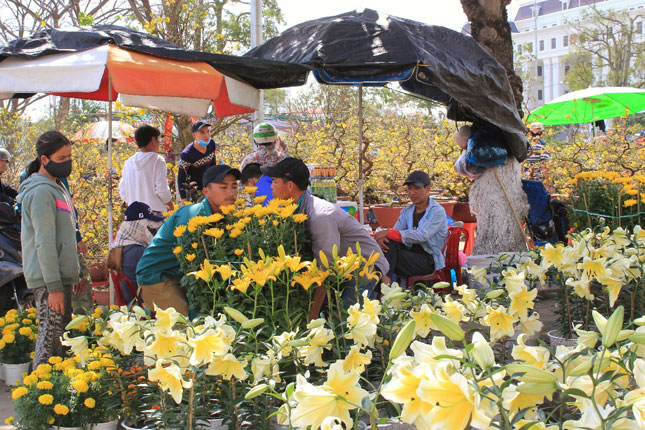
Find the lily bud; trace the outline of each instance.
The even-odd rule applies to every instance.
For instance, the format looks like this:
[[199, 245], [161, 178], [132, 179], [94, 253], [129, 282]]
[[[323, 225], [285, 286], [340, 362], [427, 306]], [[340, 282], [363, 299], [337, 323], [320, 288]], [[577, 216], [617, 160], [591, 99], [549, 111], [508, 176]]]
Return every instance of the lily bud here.
[[517, 390], [518, 392], [529, 395], [541, 396], [545, 396], [550, 397], [551, 395], [557, 388], [554, 382], [525, 382], [518, 385]]
[[246, 322], [249, 319], [245, 316], [239, 311], [233, 308], [229, 307], [224, 307], [224, 311], [234, 320], [241, 324]]
[[492, 367], [495, 363], [495, 358], [493, 350], [483, 336], [478, 332], [473, 333], [472, 342], [473, 345], [472, 354], [475, 361], [482, 369], [486, 369]]
[[592, 311], [592, 316], [594, 320], [596, 326], [601, 334], [603, 334], [607, 323], [607, 319], [598, 312], [595, 310]]
[[407, 349], [414, 337], [415, 329], [415, 321], [412, 319], [410, 319], [398, 334], [394, 342], [390, 351], [389, 358], [390, 361], [395, 359], [403, 353]]
[[588, 373], [592, 366], [592, 364], [591, 360], [584, 360], [583, 362], [575, 367], [569, 372], [568, 373], [569, 376], [578, 376], [583, 375]]
[[76, 316], [73, 320], [71, 320], [65, 328], [65, 330], [71, 330], [76, 328], [80, 326], [88, 320], [88, 316], [86, 315], [78, 315], [80, 316]]
[[441, 289], [446, 288], [450, 286], [450, 283], [448, 282], [438, 282], [434, 284], [433, 284], [432, 288], [435, 289]]
[[324, 325], [326, 322], [324, 318], [316, 318], [318, 319], [311, 320], [307, 325], [307, 329], [311, 330], [312, 329], [324, 326]]
[[310, 343], [308, 339], [293, 339], [295, 340], [290, 340], [287, 344], [288, 346], [297, 348], [309, 345], [309, 343]]
[[623, 341], [633, 334], [634, 334], [635, 331], [630, 329], [626, 330], [620, 330], [617, 340], [619, 342]]
[[629, 340], [635, 343], [640, 344], [645, 344], [645, 332], [636, 332], [628, 337]]
[[521, 381], [535, 383], [552, 383], [557, 381], [557, 375], [532, 365], [511, 363], [505, 367], [510, 375], [520, 373], [524, 374], [518, 378]]
[[245, 329], [252, 329], [263, 323], [265, 320], [262, 318], [254, 318], [256, 319], [251, 319], [246, 321], [241, 324], [241, 327]]
[[430, 316], [432, 321], [444, 335], [455, 341], [459, 341], [463, 340], [465, 336], [464, 332], [458, 324], [447, 318], [441, 315], [432, 313]]
[[505, 291], [504, 289], [498, 289], [490, 291], [486, 294], [485, 298], [493, 300], [497, 298], [502, 295]]
[[254, 387], [246, 393], [245, 398], [247, 400], [249, 400], [259, 396], [263, 394], [270, 387], [266, 384], [264, 383], [258, 385]]
[[602, 345], [607, 348], [612, 346], [616, 342], [620, 332], [622, 328], [624, 315], [624, 306], [619, 306], [612, 314], [607, 321], [604, 332], [602, 338]]
[[645, 324], [645, 317], [639, 317], [633, 321], [633, 323], [639, 326], [644, 326]]

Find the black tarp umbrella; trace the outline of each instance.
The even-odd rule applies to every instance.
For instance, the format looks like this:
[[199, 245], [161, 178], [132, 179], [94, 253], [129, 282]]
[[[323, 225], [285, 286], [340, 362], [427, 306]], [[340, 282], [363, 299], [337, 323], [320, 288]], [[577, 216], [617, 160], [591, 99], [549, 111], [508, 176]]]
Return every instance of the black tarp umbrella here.
[[[471, 37], [443, 27], [428, 25], [366, 9], [305, 22], [292, 27], [245, 54], [244, 58], [271, 60], [300, 66], [313, 71], [318, 83], [359, 85], [359, 152], [362, 145], [360, 108], [363, 85], [380, 86], [396, 80], [405, 90], [448, 106], [448, 117], [457, 120], [484, 123], [497, 128], [503, 133], [511, 154], [521, 162], [527, 157], [526, 130], [517, 110], [512, 90], [504, 68]], [[275, 76], [267, 76], [264, 81], [255, 83], [257, 88], [273, 88], [281, 86]], [[361, 200], [362, 174], [359, 156], [359, 200]], [[294, 82], [300, 80], [294, 77], [289, 81]]]

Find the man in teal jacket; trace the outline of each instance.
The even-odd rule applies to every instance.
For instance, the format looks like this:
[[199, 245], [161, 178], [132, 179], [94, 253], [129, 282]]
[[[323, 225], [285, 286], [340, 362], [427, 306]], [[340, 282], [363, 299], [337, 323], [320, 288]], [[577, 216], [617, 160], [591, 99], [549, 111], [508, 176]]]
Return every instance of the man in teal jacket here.
[[176, 227], [187, 224], [190, 219], [196, 216], [206, 216], [221, 212], [220, 207], [234, 204], [237, 197], [238, 187], [238, 181], [241, 177], [240, 171], [227, 165], [216, 165], [208, 168], [204, 174], [202, 192], [205, 197], [202, 202], [180, 208], [165, 221], [142, 256], [137, 266], [137, 282], [141, 288], [141, 294], [145, 305], [152, 309], [156, 306], [162, 309], [173, 307], [182, 314], [188, 315], [188, 304], [185, 292], [180, 283], [183, 274], [176, 256], [172, 251], [177, 244], [177, 239], [173, 234]]

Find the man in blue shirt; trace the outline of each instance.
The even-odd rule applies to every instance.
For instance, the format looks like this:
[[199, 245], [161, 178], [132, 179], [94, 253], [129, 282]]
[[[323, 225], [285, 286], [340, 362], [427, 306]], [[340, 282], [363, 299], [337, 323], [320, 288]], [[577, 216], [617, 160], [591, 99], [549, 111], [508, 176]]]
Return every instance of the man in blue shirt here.
[[391, 279], [394, 274], [402, 277], [423, 276], [445, 267], [445, 260], [442, 249], [448, 235], [447, 220], [445, 210], [429, 196], [430, 188], [430, 179], [427, 173], [420, 171], [414, 171], [408, 177], [404, 184], [407, 188], [408, 195], [412, 204], [401, 211], [399, 218], [393, 228], [375, 234], [375, 238], [384, 252], [390, 268], [388, 274]]
[[202, 202], [180, 208], [166, 220], [157, 233], [139, 261], [136, 272], [137, 282], [141, 288], [141, 294], [145, 305], [152, 309], [153, 303], [162, 309], [173, 307], [182, 314], [188, 315], [188, 303], [184, 289], [180, 286], [180, 281], [183, 275], [177, 258], [173, 252], [173, 248], [177, 245], [177, 239], [173, 234], [176, 227], [187, 224], [190, 219], [196, 216], [207, 216], [221, 212], [221, 207], [234, 204], [236, 200], [238, 191], [238, 181], [241, 177], [240, 171], [227, 165], [216, 165], [208, 168], [204, 174], [203, 179], [204, 187], [202, 191], [205, 197]]

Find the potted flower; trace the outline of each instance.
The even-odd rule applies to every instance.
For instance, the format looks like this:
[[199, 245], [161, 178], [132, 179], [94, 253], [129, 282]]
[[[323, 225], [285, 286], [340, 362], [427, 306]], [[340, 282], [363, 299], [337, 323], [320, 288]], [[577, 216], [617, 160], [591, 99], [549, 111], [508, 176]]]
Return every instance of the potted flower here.
[[88, 385], [88, 390], [84, 393], [80, 394], [79, 401], [83, 406], [84, 422], [87, 422], [87, 430], [116, 430], [118, 426], [118, 411], [120, 406], [119, 389], [116, 378], [117, 370], [113, 359], [105, 347], [97, 347], [90, 355], [90, 359], [85, 366], [88, 372], [91, 372], [91, 381]]
[[0, 349], [2, 356], [3, 367], [5, 372], [5, 380], [6, 384], [12, 386], [21, 384], [23, 374], [28, 372], [31, 361], [31, 355], [34, 350], [37, 333], [37, 322], [36, 324], [37, 311], [34, 307], [21, 312], [14, 309], [8, 311], [4, 318], [0, 318], [0, 326], [2, 329], [2, 337], [0, 340]]
[[[60, 357], [51, 357], [49, 363], [40, 365], [30, 374], [24, 378], [23, 384], [13, 390], [12, 397], [14, 401], [13, 406], [17, 414], [13, 424], [19, 430], [46, 430], [53, 427], [62, 429], [81, 429], [82, 421], [78, 409], [78, 391], [84, 389], [80, 382], [85, 377], [83, 373], [77, 371], [77, 363], [75, 358], [64, 360]], [[73, 373], [76, 377], [70, 378]]]

